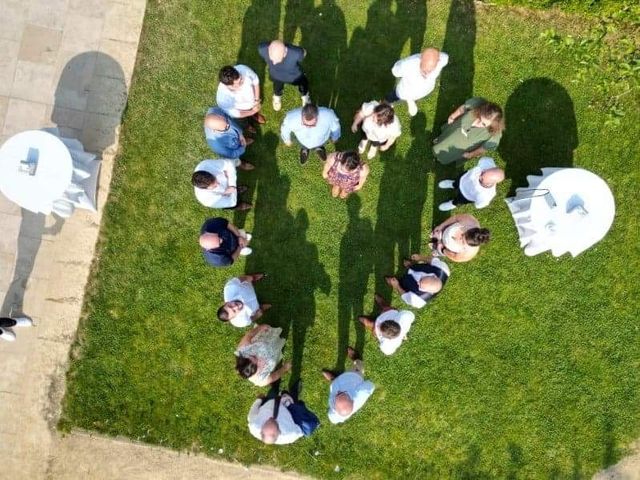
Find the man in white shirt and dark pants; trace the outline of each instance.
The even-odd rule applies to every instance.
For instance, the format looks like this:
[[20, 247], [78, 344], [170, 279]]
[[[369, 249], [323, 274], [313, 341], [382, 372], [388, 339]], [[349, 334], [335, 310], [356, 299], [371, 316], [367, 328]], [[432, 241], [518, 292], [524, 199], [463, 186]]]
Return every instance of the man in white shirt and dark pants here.
[[364, 405], [375, 389], [375, 386], [370, 382], [364, 380], [364, 367], [362, 361], [355, 351], [352, 347], [348, 347], [347, 352], [348, 357], [353, 361], [353, 369], [337, 375], [330, 371], [324, 369], [322, 372], [326, 380], [332, 382], [330, 388], [328, 417], [331, 423], [337, 424], [346, 421]]
[[397, 61], [392, 68], [392, 73], [395, 77], [400, 79], [394, 90], [386, 96], [386, 100], [390, 103], [394, 103], [400, 100], [406, 101], [408, 107], [408, 111], [411, 116], [415, 116], [418, 110], [416, 101], [429, 95], [435, 88], [436, 81], [442, 70], [447, 64], [449, 59], [447, 54], [435, 48], [427, 48], [422, 52]]
[[373, 320], [365, 316], [358, 317], [359, 322], [375, 336], [379, 343], [380, 350], [386, 355], [392, 355], [398, 349], [405, 339], [410, 328], [415, 319], [415, 315], [411, 312], [406, 310], [400, 311], [392, 308], [380, 295], [376, 294], [375, 299], [376, 304], [381, 308], [382, 312], [375, 320]]
[[223, 322], [228, 322], [235, 327], [240, 328], [244, 328], [252, 325], [254, 321], [260, 318], [265, 311], [271, 308], [272, 304], [260, 304], [257, 297], [254, 287], [255, 283], [263, 279], [266, 275], [262, 273], [242, 275], [231, 279], [225, 284], [223, 294], [225, 303], [218, 309], [217, 314], [219, 320]]
[[438, 207], [440, 211], [450, 211], [463, 204], [473, 203], [478, 210], [488, 206], [496, 194], [496, 185], [504, 180], [505, 174], [503, 170], [497, 167], [493, 159], [489, 157], [482, 157], [479, 161], [477, 166], [464, 173], [455, 180], [446, 179], [439, 182], [438, 187], [442, 189], [453, 189], [457, 190], [456, 197], [449, 201], [441, 203]]
[[261, 102], [259, 78], [255, 72], [250, 68], [240, 64], [235, 66], [226, 66], [221, 69], [219, 73], [219, 82], [216, 97], [217, 105], [232, 118], [253, 120], [260, 124], [264, 124], [266, 121], [265, 117], [260, 113], [261, 107]]

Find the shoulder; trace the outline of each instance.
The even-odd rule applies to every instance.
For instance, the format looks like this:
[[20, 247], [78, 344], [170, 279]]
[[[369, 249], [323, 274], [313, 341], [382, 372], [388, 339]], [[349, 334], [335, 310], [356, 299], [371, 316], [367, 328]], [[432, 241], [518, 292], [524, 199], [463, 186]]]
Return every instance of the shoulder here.
[[336, 114], [332, 109], [325, 107], [318, 107], [319, 116], [323, 116], [327, 118], [336, 119], [338, 118]]
[[259, 43], [258, 47], [258, 51], [261, 56], [262, 57], [266, 60], [268, 49], [270, 42], [266, 41]]
[[202, 161], [195, 167], [194, 172], [197, 171], [206, 171], [210, 173], [214, 170], [215, 170], [216, 160], [207, 159]]
[[464, 104], [467, 108], [472, 109], [476, 108], [481, 105], [487, 102], [486, 101], [483, 97], [473, 97], [467, 100], [466, 100]]
[[229, 222], [225, 219], [220, 217], [215, 217], [209, 219], [205, 221], [202, 227], [203, 232], [213, 233], [217, 233], [218, 231], [223, 230], [227, 228]]
[[449, 57], [447, 53], [441, 51], [439, 55], [439, 58], [438, 63], [440, 67], [443, 67], [447, 65], [449, 61]]
[[239, 64], [234, 67], [242, 75], [250, 76], [254, 77], [258, 75], [248, 66], [242, 64]]
[[285, 44], [288, 50], [288, 54], [294, 53], [293, 54], [294, 56], [299, 58], [303, 58], [304, 56], [304, 51], [305, 51], [302, 47], [295, 45], [293, 45], [288, 43], [286, 44]]
[[300, 123], [301, 121], [301, 116], [302, 110], [301, 108], [296, 108], [287, 112], [284, 118], [283, 123], [287, 122], [285, 123], [293, 122], [297, 119]]

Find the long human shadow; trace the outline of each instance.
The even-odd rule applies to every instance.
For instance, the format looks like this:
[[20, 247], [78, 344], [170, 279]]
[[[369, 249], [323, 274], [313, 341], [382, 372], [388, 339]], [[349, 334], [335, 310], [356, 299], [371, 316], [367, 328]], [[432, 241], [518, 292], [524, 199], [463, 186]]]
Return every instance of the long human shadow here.
[[338, 96], [337, 72], [339, 67], [344, 61], [344, 57], [347, 50], [347, 35], [345, 18], [341, 9], [336, 5], [334, 0], [322, 0], [321, 4], [316, 7], [313, 0], [287, 0], [283, 33], [284, 41], [294, 43], [297, 31], [301, 31], [299, 44], [308, 51], [303, 64], [310, 82], [310, 94], [313, 101], [319, 105], [333, 108], [337, 102]]
[[318, 248], [305, 237], [310, 223], [305, 209], [298, 210], [295, 216], [288, 210], [287, 201], [290, 190], [290, 179], [285, 175], [281, 174], [275, 157], [275, 150], [279, 141], [276, 135], [270, 132], [262, 138], [263, 147], [261, 151], [262, 161], [256, 183], [256, 195], [252, 246], [255, 252], [247, 258], [246, 272], [266, 272], [269, 277], [257, 285], [259, 297], [265, 301], [273, 304], [273, 308], [265, 314], [264, 321], [272, 325], [282, 327], [285, 336], [291, 332], [291, 355], [287, 355], [293, 362], [291, 383], [300, 378], [307, 331], [313, 323], [316, 315], [315, 295], [318, 290], [326, 294], [330, 291], [331, 281], [319, 259]]
[[[449, 55], [449, 64], [441, 71], [440, 82], [433, 126], [432, 139], [438, 137], [442, 125], [446, 123], [449, 115], [474, 94], [473, 85], [475, 69], [474, 62], [474, 51], [476, 40], [476, 16], [474, 0], [452, 0], [449, 12], [443, 44], [441, 50]], [[450, 193], [438, 189], [437, 184], [444, 178], [454, 178], [458, 173], [455, 165], [445, 166], [438, 163], [433, 157], [432, 148], [428, 148], [428, 154], [434, 173], [433, 209], [432, 220], [433, 226], [437, 225], [449, 215], [438, 210], [438, 205], [447, 200]]]
[[573, 101], [564, 87], [550, 78], [532, 78], [520, 84], [508, 98], [505, 108], [505, 116], [508, 121], [508, 127], [505, 131], [498, 149], [506, 164], [505, 175], [511, 182], [510, 195], [515, 194], [515, 188], [527, 186], [526, 175], [539, 175], [541, 167], [573, 167], [573, 154], [579, 142]]
[[[338, 68], [336, 83], [339, 89], [335, 109], [343, 124], [343, 135], [338, 146], [343, 149], [354, 148], [359, 140], [359, 134], [352, 134], [349, 128], [352, 118], [363, 102], [373, 100], [380, 100], [394, 87], [395, 79], [391, 73], [392, 66], [402, 55], [404, 45], [409, 42], [411, 54], [419, 52], [422, 48], [427, 18], [426, 2], [417, 2], [385, 0], [377, 0], [370, 5], [367, 11], [367, 21], [365, 26], [356, 28], [351, 37], [348, 48]], [[403, 103], [397, 103], [396, 109], [404, 108]]]
[[394, 155], [381, 158], [384, 163], [384, 172], [380, 182], [376, 224], [373, 238], [376, 246], [375, 267], [376, 291], [390, 300], [391, 291], [384, 279], [384, 275], [393, 275], [402, 264], [402, 260], [420, 249], [422, 238], [422, 213], [427, 193], [426, 182], [428, 167], [424, 159], [424, 153], [428, 147], [429, 138], [425, 135], [426, 118], [423, 112], [419, 112], [412, 118], [410, 126], [410, 135], [414, 139], [404, 159]]
[[[95, 51], [89, 51], [74, 56], [65, 64], [55, 90], [51, 121], [56, 126], [45, 130], [53, 131], [63, 137], [79, 139], [86, 149], [101, 156], [104, 150], [115, 143], [116, 129], [126, 106], [127, 93], [123, 70], [118, 62], [108, 55]], [[46, 227], [46, 216], [41, 213], [34, 213], [23, 208], [21, 212], [22, 217], [17, 242], [17, 253], [14, 274], [4, 298], [0, 313], [7, 316], [28, 313], [24, 311], [24, 296], [27, 283], [32, 274], [36, 258], [44, 236], [56, 236], [61, 230], [65, 220], [54, 215], [54, 223]]]
[[[349, 219], [347, 227], [340, 241], [340, 255], [338, 305], [338, 334], [337, 357], [335, 371], [343, 371], [346, 354], [346, 347], [351, 344], [349, 340], [349, 328], [352, 322], [360, 315], [364, 315], [364, 297], [367, 292], [367, 286], [370, 275], [373, 271], [374, 254], [373, 245], [373, 228], [370, 220], [360, 216], [361, 202], [360, 198], [357, 194], [353, 194], [346, 200]], [[364, 346], [364, 329], [357, 323], [355, 349], [361, 353]]]
[[[254, 0], [247, 9], [243, 18], [243, 25], [240, 48], [238, 52], [237, 63], [246, 65], [253, 69], [260, 78], [262, 96], [266, 100], [262, 105], [268, 105], [271, 101], [264, 96], [265, 81], [268, 76], [265, 62], [258, 54], [258, 44], [262, 41], [267, 41], [278, 38], [282, 0]], [[254, 143], [248, 147], [242, 158], [254, 164], [257, 168], [252, 172], [239, 172], [238, 184], [249, 187], [247, 191], [241, 198], [251, 202], [255, 194], [255, 186], [263, 163], [274, 156], [275, 147], [264, 148], [263, 127], [257, 129]], [[244, 227], [247, 217], [252, 211], [236, 211], [234, 213], [234, 224], [240, 227]], [[276, 121], [271, 110], [263, 112], [270, 124]]]

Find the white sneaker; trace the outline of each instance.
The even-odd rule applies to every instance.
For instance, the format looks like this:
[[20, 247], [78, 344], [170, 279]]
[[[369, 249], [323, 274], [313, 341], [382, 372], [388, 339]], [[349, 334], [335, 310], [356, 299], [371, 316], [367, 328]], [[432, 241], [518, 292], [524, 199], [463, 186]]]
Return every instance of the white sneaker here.
[[449, 179], [445, 179], [447, 180], [443, 180], [438, 183], [438, 187], [441, 189], [453, 189], [454, 187], [454, 181]]
[[406, 101], [408, 108], [408, 112], [411, 117], [412, 115], [412, 117], [416, 115], [418, 111], [418, 108], [416, 102], [412, 100], [406, 100]]
[[456, 207], [451, 200], [447, 202], [441, 203], [438, 208], [441, 211], [449, 211], [455, 209]]
[[309, 103], [311, 102], [309, 94], [307, 94], [302, 96], [301, 97], [302, 106], [304, 106]]
[[282, 106], [281, 100], [281, 96], [273, 95], [272, 100], [272, 106], [274, 111], [280, 111]]
[[369, 159], [373, 159], [376, 155], [378, 151], [378, 147], [374, 146], [371, 146], [367, 155], [368, 160]]
[[247, 256], [251, 254], [252, 253], [252, 249], [249, 247], [243, 247], [240, 252], [240, 255], [243, 256]]
[[245, 232], [245, 238], [247, 241], [247, 243], [251, 241], [252, 237], [252, 234], [247, 232]]
[[359, 154], [363, 154], [368, 144], [368, 140], [364, 139], [359, 143], [358, 148], [358, 152]]
[[12, 342], [16, 340], [16, 338], [15, 334], [11, 331], [0, 327], [0, 339]]
[[30, 318], [26, 317], [14, 317], [14, 319], [17, 323], [16, 322], [16, 326], [23, 327], [31, 327], [33, 326], [33, 322]]

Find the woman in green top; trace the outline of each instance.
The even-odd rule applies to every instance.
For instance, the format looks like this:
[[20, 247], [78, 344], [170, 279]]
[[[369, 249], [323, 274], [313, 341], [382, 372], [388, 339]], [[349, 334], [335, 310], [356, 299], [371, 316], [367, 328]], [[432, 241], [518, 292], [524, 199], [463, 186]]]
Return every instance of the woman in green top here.
[[449, 164], [453, 162], [463, 162], [468, 159], [482, 155], [486, 150], [494, 149], [498, 146], [504, 127], [504, 118], [502, 109], [497, 105], [479, 97], [475, 97], [468, 100], [448, 117], [448, 123], [442, 127], [441, 135], [434, 141], [433, 153], [441, 164]]

